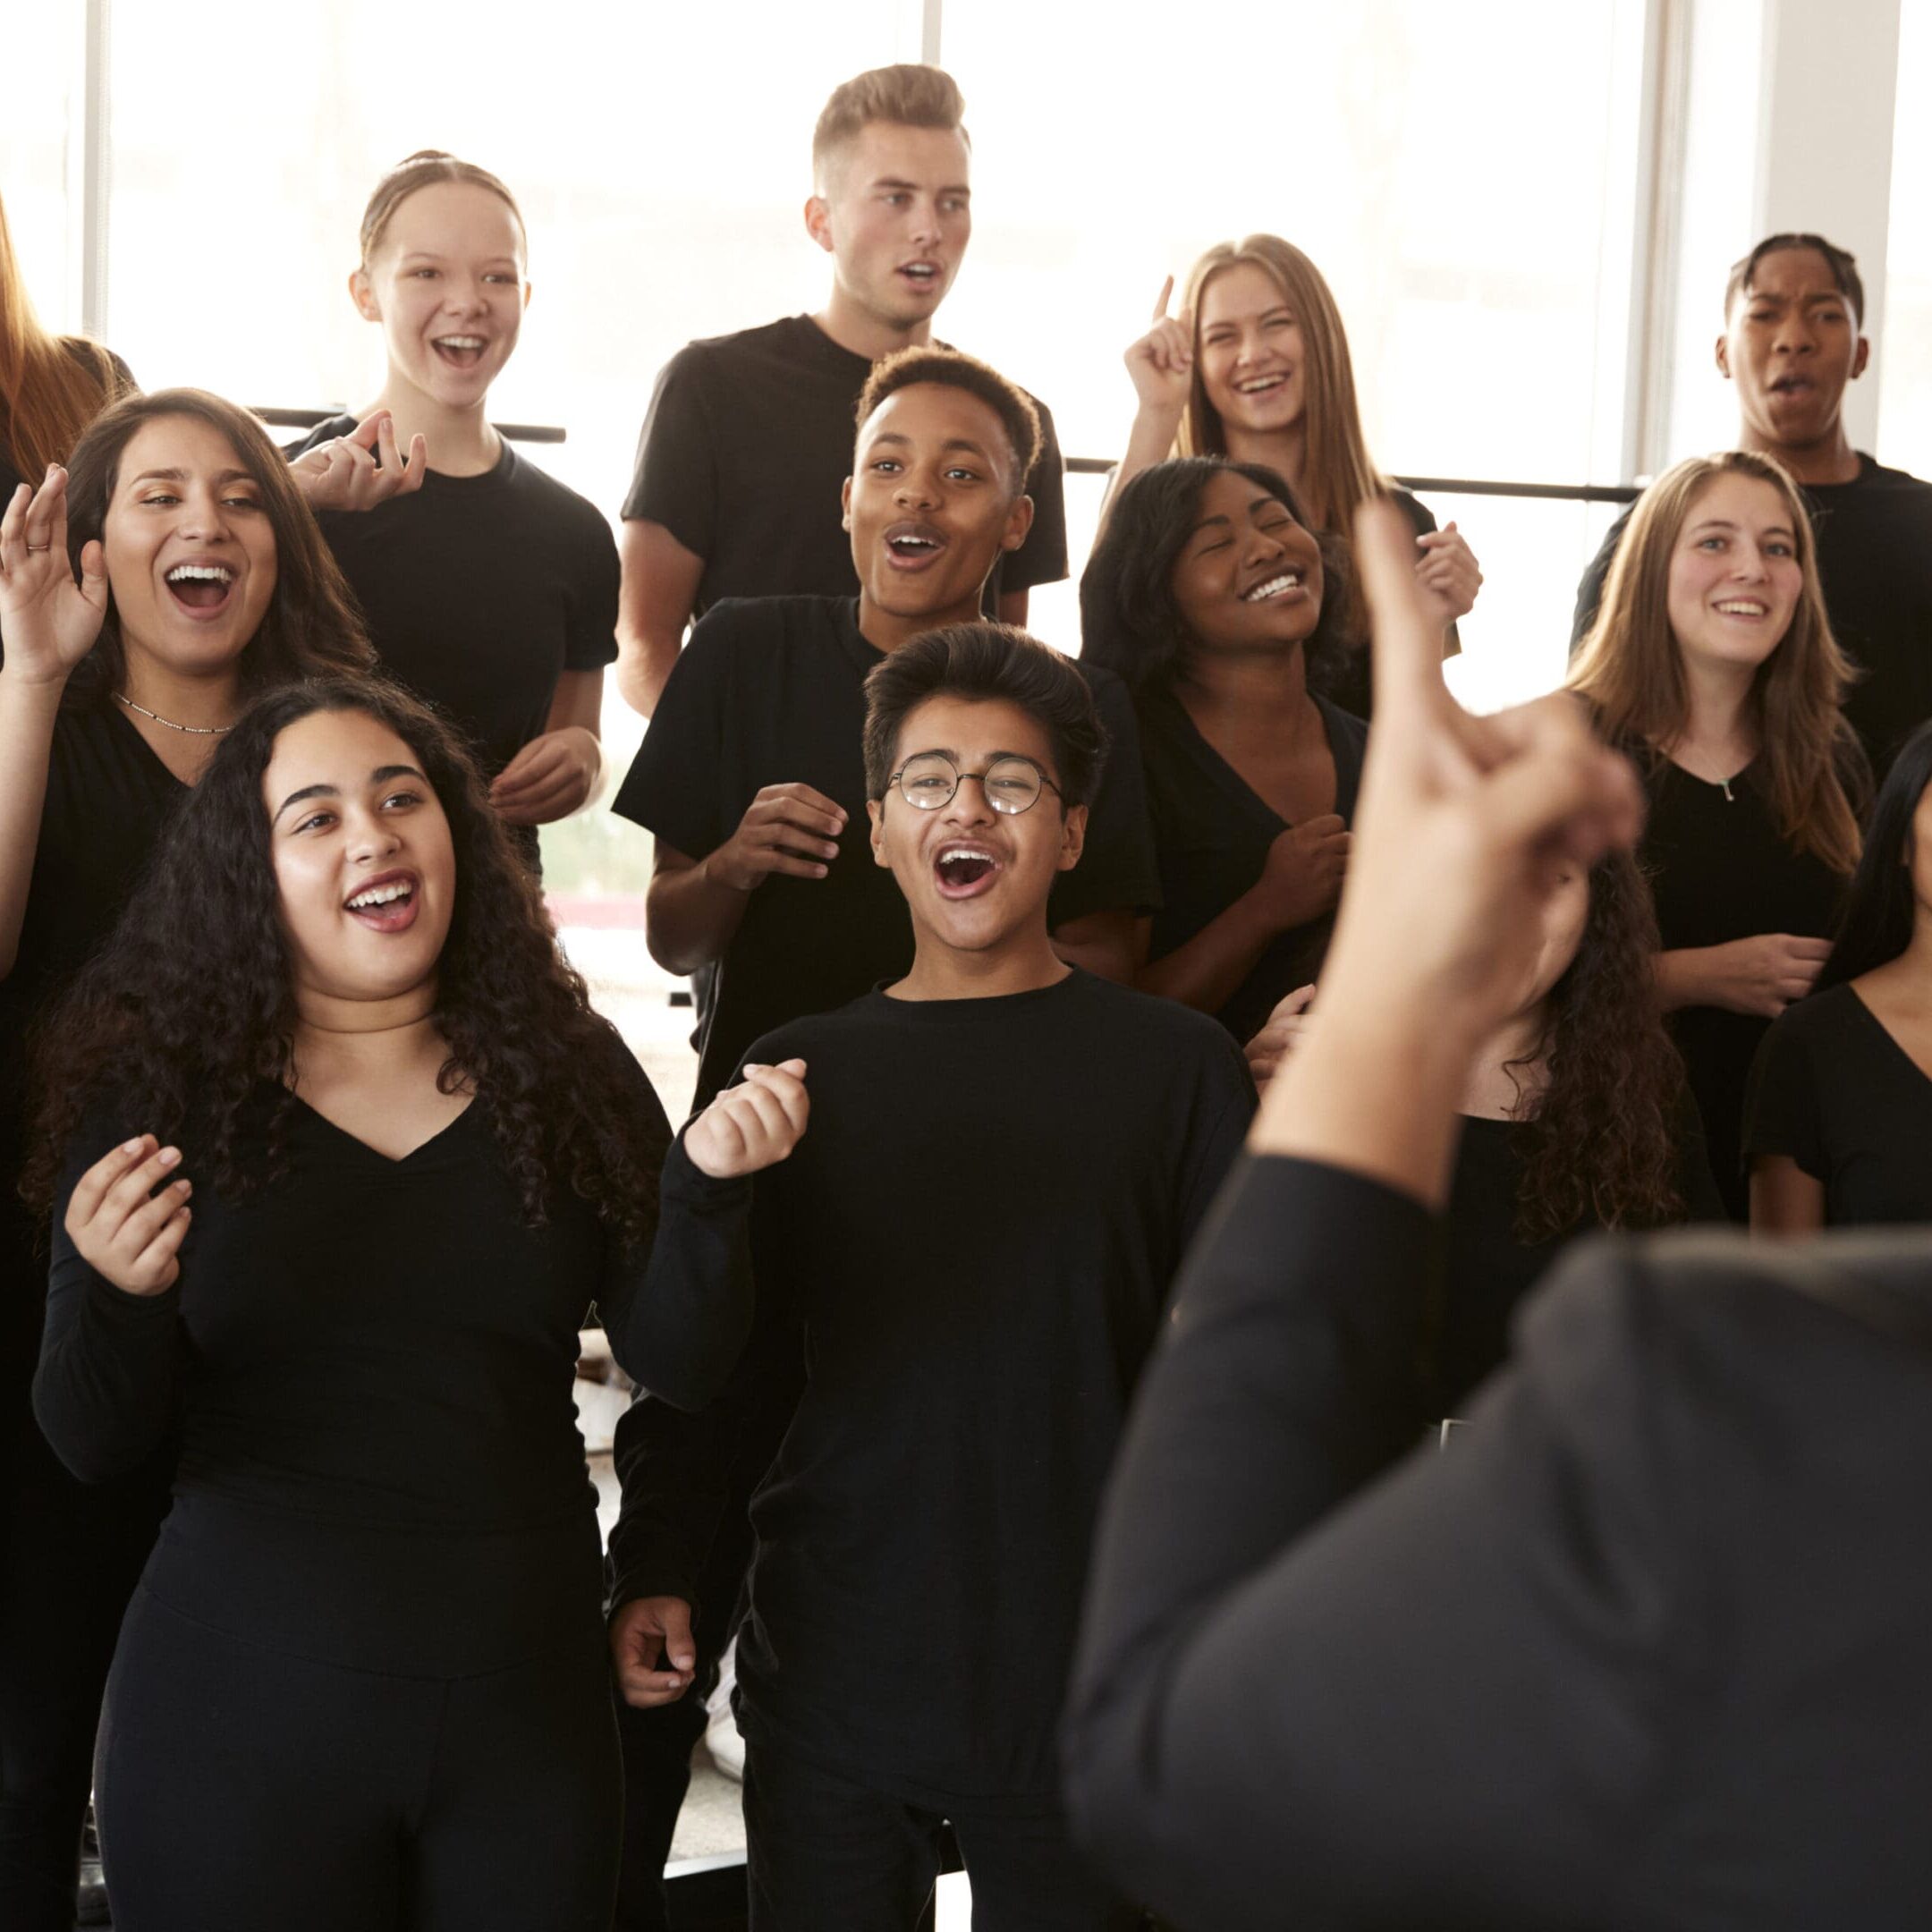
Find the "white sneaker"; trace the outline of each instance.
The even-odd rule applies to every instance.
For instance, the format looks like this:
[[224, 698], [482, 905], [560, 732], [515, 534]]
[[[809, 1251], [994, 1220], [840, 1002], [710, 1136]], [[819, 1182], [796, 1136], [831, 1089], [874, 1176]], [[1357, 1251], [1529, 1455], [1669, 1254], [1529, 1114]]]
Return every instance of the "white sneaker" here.
[[718, 1683], [706, 1701], [708, 1721], [704, 1742], [717, 1771], [734, 1781], [742, 1783], [746, 1746], [731, 1704], [735, 1683], [735, 1639], [721, 1658]]

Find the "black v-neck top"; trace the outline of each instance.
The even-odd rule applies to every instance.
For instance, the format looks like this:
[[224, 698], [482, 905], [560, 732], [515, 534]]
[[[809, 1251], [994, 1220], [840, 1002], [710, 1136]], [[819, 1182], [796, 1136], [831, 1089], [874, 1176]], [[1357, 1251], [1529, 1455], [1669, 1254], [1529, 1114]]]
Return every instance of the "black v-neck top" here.
[[[386, 1158], [299, 1100], [286, 1114], [287, 1176], [236, 1202], [201, 1176], [177, 1284], [153, 1297], [123, 1293], [87, 1266], [61, 1226], [66, 1196], [85, 1167], [140, 1123], [100, 1121], [78, 1144], [56, 1211], [47, 1326], [34, 1405], [49, 1443], [82, 1479], [103, 1480], [135, 1465], [178, 1419], [182, 1443], [171, 1512], [144, 1582], [180, 1613], [267, 1647], [347, 1667], [448, 1676], [499, 1668], [595, 1632], [602, 1602], [599, 1540], [572, 1396], [579, 1329], [594, 1302], [620, 1363], [673, 1403], [701, 1404], [728, 1374], [750, 1327], [750, 1288], [741, 1239], [721, 1226], [699, 1189], [665, 1182], [655, 1241], [642, 1253], [629, 1248], [568, 1189], [554, 1190], [546, 1225], [531, 1226], [504, 1165], [486, 1099], [400, 1160]], [[613, 1034], [636, 1109], [669, 1132], [649, 1081]], [[264, 1084], [255, 1131], [265, 1131], [278, 1090]], [[184, 1135], [184, 1174], [198, 1179], [194, 1140]]]
[[[1760, 788], [1755, 764], [1734, 776], [1726, 786], [1699, 779], [1665, 758], [1639, 756], [1650, 809], [1638, 856], [1651, 880], [1663, 950], [1705, 948], [1765, 933], [1826, 938], [1834, 929], [1844, 882], [1818, 859], [1785, 843]], [[1741, 1163], [1742, 1114], [1751, 1061], [1770, 1022], [1758, 1017], [1707, 1006], [1691, 1006], [1673, 1013], [1669, 1022], [1701, 1115], [1714, 1177], [1731, 1218], [1747, 1218], [1747, 1192]]]
[[1766, 1034], [1753, 1066], [1745, 1144], [1748, 1156], [1785, 1156], [1826, 1187], [1826, 1223], [1832, 1226], [1891, 1223], [1932, 1223], [1932, 1081], [1850, 984], [1839, 984], [1789, 1008]]
[[[1183, 945], [1258, 882], [1275, 839], [1290, 826], [1205, 738], [1168, 682], [1163, 680], [1141, 691], [1137, 704], [1148, 802], [1159, 868], [1161, 907], [1154, 918], [1148, 956], [1157, 960]], [[1335, 923], [1332, 912], [1275, 936], [1216, 1017], [1243, 1044], [1260, 1030], [1275, 1004], [1289, 992], [1317, 979]], [[1368, 731], [1365, 723], [1318, 694], [1310, 694], [1323, 722], [1335, 771], [1335, 813], [1352, 823]]]

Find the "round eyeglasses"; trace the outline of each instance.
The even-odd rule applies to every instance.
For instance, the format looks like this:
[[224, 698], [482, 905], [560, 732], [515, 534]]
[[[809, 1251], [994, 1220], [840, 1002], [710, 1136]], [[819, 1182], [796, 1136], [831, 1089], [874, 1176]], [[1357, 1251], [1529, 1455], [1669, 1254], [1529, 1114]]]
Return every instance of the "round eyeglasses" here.
[[977, 779], [991, 809], [1007, 817], [1022, 814], [1037, 803], [1044, 788], [1061, 795], [1057, 786], [1032, 759], [1014, 753], [994, 759], [982, 773], [962, 773], [951, 758], [942, 752], [925, 752], [909, 758], [902, 767], [889, 775], [888, 783], [896, 783], [906, 802], [922, 810], [936, 810], [950, 802], [963, 779]]

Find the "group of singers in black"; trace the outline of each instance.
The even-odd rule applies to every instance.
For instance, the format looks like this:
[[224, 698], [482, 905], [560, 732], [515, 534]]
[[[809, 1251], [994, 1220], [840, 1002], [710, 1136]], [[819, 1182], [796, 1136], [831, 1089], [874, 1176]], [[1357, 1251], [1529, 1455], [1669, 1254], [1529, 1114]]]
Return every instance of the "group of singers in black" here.
[[[951, 1824], [988, 1928], [1134, 1927], [1161, 1879], [1100, 1826], [1069, 1835], [1061, 1733], [1096, 1521], [1180, 1268], [1268, 1092], [1332, 1023], [1328, 953], [1375, 729], [1359, 504], [1393, 498], [1412, 622], [1450, 654], [1482, 580], [1470, 546], [1369, 461], [1335, 301], [1307, 256], [1267, 234], [1210, 250], [1126, 356], [1139, 405], [1081, 589], [1078, 661], [1023, 634], [1029, 590], [1068, 570], [1057, 441], [1042, 403], [930, 331], [970, 234], [969, 149], [952, 80], [910, 66], [846, 82], [820, 118], [807, 225], [835, 265], [825, 310], [687, 346], [658, 379], [616, 546], [600, 513], [511, 448], [485, 411], [530, 295], [523, 219], [502, 182], [437, 151], [401, 163], [370, 199], [351, 294], [388, 348], [383, 394], [284, 453], [244, 411], [188, 389], [145, 394], [104, 351], [35, 332], [0, 403], [0, 908], [7, 1452], [0, 1596], [0, 1915], [24, 1932], [66, 1932], [91, 1780], [118, 1927], [651, 1927], [708, 1679], [735, 1634], [753, 1925], [843, 1932], [916, 1925]], [[1577, 714], [1633, 763], [1648, 807], [1640, 839], [1572, 853], [1552, 875], [1462, 1079], [1435, 1287], [1401, 1360], [1394, 1440], [1465, 1411], [1555, 1255], [1586, 1233], [1731, 1218], [1775, 1233], [1932, 1217], [1932, 487], [1851, 449], [1840, 406], [1868, 355], [1856, 264], [1817, 235], [1775, 235], [1733, 270], [1716, 354], [1741, 402], [1739, 448], [1673, 467], [1613, 530], [1580, 591], [1568, 682]], [[604, 670], [651, 724], [614, 807], [655, 838], [648, 948], [701, 987], [696, 1105], [680, 1132], [558, 949], [540, 898], [535, 833], [594, 798]], [[623, 1512], [603, 1557], [570, 1397], [579, 1328], [594, 1313], [640, 1392], [616, 1432]], [[0, 228], [0, 301], [24, 302]]]

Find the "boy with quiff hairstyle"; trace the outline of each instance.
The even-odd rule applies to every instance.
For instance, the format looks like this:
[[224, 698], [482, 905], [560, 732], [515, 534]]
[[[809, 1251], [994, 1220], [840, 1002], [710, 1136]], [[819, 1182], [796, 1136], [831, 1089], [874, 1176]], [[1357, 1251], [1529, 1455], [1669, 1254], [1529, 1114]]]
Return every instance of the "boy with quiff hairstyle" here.
[[[821, 309], [687, 345], [662, 370], [643, 427], [632, 483], [623, 507], [618, 685], [634, 709], [651, 715], [690, 625], [724, 597], [786, 595], [851, 596], [858, 589], [835, 509], [850, 456], [853, 408], [875, 361], [900, 350], [933, 344], [933, 318], [951, 286], [971, 234], [970, 149], [958, 85], [938, 68], [901, 64], [862, 72], [835, 89], [818, 120], [812, 148], [813, 191], [802, 210], [807, 234], [833, 258], [832, 284]], [[1043, 444], [1027, 479], [1036, 513], [1026, 543], [1003, 561], [985, 596], [987, 614], [1023, 623], [1030, 586], [1062, 580], [1068, 570], [1061, 455], [1049, 415], [1041, 405]]]

